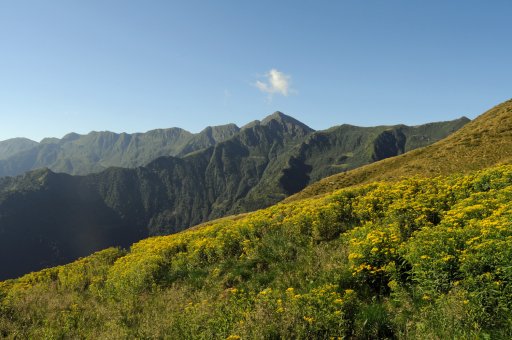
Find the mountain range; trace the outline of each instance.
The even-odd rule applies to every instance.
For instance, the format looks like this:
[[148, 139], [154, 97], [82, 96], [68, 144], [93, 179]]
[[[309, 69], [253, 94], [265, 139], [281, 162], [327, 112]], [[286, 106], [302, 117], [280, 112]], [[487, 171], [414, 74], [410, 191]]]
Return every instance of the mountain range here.
[[464, 172], [481, 169], [499, 164], [507, 164], [512, 162], [512, 100], [509, 100], [492, 108], [469, 123], [457, 132], [434, 144], [405, 154], [361, 167], [352, 171], [325, 178], [313, 184], [298, 194], [287, 199], [291, 200], [300, 199], [330, 192], [334, 190], [357, 184], [367, 183], [384, 180], [398, 180], [405, 177], [418, 176], [426, 176], [431, 177], [466, 171]]
[[[109, 246], [127, 246], [145, 237], [173, 233], [202, 222], [231, 214], [255, 210], [277, 202], [323, 177], [348, 170], [430, 144], [456, 131], [468, 122], [467, 118], [412, 127], [402, 125], [373, 127], [369, 128], [343, 125], [319, 132], [292, 118], [277, 111], [263, 120], [253, 122], [239, 129], [233, 125], [209, 128], [195, 136], [176, 129], [151, 131], [146, 135], [94, 133], [84, 136], [72, 134], [60, 140], [45, 141], [8, 157], [8, 162], [34, 154], [54, 165], [73, 164], [57, 169], [75, 171], [95, 171], [108, 164], [118, 165], [99, 172], [76, 176], [64, 173], [57, 173], [45, 168], [31, 171], [15, 177], [0, 177], [0, 279], [17, 276], [30, 271], [68, 262]], [[156, 155], [173, 153], [179, 156], [162, 156], [136, 168], [120, 168], [129, 164], [135, 166], [149, 157], [143, 153], [149, 148]], [[13, 256], [17, 258], [16, 263], [8, 260]], [[103, 163], [98, 166], [93, 164], [101, 159]]]
[[[142, 338], [263, 339], [286, 338], [309, 339], [341, 338], [360, 339], [509, 339], [512, 334], [512, 204], [512, 100], [493, 108], [444, 139], [394, 157], [382, 159], [314, 182], [282, 202], [261, 210], [213, 220], [172, 235], [150, 237], [135, 243], [128, 249], [108, 248], [68, 264], [42, 270], [0, 283], [0, 336], [28, 338]], [[37, 216], [42, 211], [32, 210], [38, 191], [40, 200], [49, 198], [39, 187], [56, 190], [50, 172], [39, 170], [14, 179], [7, 179], [1, 191], [5, 198], [9, 187], [25, 202], [25, 210]], [[322, 131], [306, 133], [296, 144], [289, 134], [282, 150], [293, 150], [294, 161], [281, 171], [281, 177], [313, 173], [313, 158], [308, 158], [305, 145]], [[266, 130], [265, 126], [283, 127], [283, 119], [297, 132], [305, 130], [290, 119], [279, 115], [250, 127]], [[144, 167], [122, 171], [148, 171], [150, 165], [162, 175], [175, 158], [165, 156]], [[203, 150], [177, 160], [185, 163], [202, 154]], [[107, 172], [79, 177], [61, 174], [71, 182]], [[22, 254], [15, 252], [3, 255], [15, 260]], [[357, 150], [372, 150], [367, 155], [376, 155], [374, 142], [372, 147]], [[126, 195], [119, 201], [130, 202], [134, 196]], [[67, 200], [77, 193], [70, 190]]]
[[161, 156], [183, 156], [191, 152], [211, 146], [230, 138], [238, 132], [239, 128], [233, 123], [221, 126], [207, 127], [201, 132], [194, 134], [180, 128], [173, 128], [152, 130], [145, 133], [137, 133], [131, 134], [123, 133], [119, 134], [107, 131], [101, 132], [92, 132], [86, 135], [80, 135], [76, 133], [69, 133], [61, 139], [55, 138], [45, 138], [39, 143], [23, 138], [16, 138], [0, 142], [0, 176], [15, 176], [30, 170], [41, 168], [48, 168], [55, 172], [61, 172], [76, 175], [83, 175], [100, 171], [113, 166], [131, 168], [144, 165]]

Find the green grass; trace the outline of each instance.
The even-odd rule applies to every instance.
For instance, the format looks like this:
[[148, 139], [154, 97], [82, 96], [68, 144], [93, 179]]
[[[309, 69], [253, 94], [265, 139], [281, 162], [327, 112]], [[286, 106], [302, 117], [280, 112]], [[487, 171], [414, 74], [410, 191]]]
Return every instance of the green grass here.
[[399, 156], [390, 158], [355, 169], [348, 172], [331, 176], [314, 183], [297, 194], [286, 199], [287, 202], [328, 193], [341, 188], [359, 184], [382, 180], [397, 180], [413, 176], [431, 177], [481, 169], [499, 164], [510, 164], [512, 160], [512, 99], [491, 109], [449, 136], [432, 145], [411, 151]]
[[52, 268], [0, 283], [0, 336], [8, 338], [203, 338], [273, 338], [328, 339], [332, 337], [359, 338], [510, 338], [512, 334], [512, 266], [512, 166], [503, 166], [469, 174], [429, 179], [414, 178], [392, 183], [376, 183], [340, 190], [325, 196], [275, 206], [242, 216], [215, 221], [175, 235], [149, 238], [134, 244], [128, 253], [115, 249], [108, 249], [68, 265]]

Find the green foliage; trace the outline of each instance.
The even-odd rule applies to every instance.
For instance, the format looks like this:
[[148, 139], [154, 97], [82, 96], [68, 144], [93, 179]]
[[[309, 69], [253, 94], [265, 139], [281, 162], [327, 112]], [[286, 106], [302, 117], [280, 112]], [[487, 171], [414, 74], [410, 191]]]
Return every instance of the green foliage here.
[[312, 184], [298, 194], [286, 199], [289, 202], [331, 192], [335, 190], [349, 186], [385, 180], [391, 180], [396, 181], [413, 176], [432, 177], [462, 172], [469, 172], [494, 166], [505, 163], [510, 164], [512, 160], [512, 100], [508, 100], [484, 113], [452, 134], [427, 147], [416, 149], [399, 156], [386, 159], [358, 168], [352, 171], [331, 176]]
[[39, 338], [49, 337], [124, 338], [301, 338], [511, 338], [512, 328], [512, 166], [501, 166], [478, 172], [430, 179], [413, 178], [394, 183], [379, 183], [341, 190], [327, 196], [278, 205], [234, 218], [216, 221], [173, 235], [149, 238], [134, 244], [127, 253], [111, 248], [68, 265], [29, 274], [19, 279], [0, 283], [0, 334], [4, 337]]
[[[16, 277], [47, 266], [67, 263], [109, 246], [127, 247], [134, 242], [149, 236], [175, 233], [195, 224], [227, 215], [266, 207], [303, 188], [312, 181], [333, 173], [347, 170], [389, 156], [430, 143], [467, 123], [464, 119], [412, 127], [401, 126], [359, 127], [344, 125], [320, 132], [316, 132], [295, 119], [278, 112], [259, 122], [239, 129], [234, 125], [207, 128], [199, 134], [193, 135], [176, 128], [131, 135], [106, 132], [93, 132], [87, 135], [70, 134], [59, 140], [46, 140], [36, 147], [9, 160], [0, 160], [0, 175], [23, 172], [28, 169], [17, 169], [17, 165], [40, 167], [47, 166], [55, 171], [76, 174], [96, 172], [110, 166], [121, 166], [85, 176], [73, 176], [44, 169], [35, 170], [14, 178], [0, 178], [0, 224], [5, 231], [0, 239], [0, 279]], [[347, 228], [343, 221], [336, 222], [341, 212], [326, 208], [319, 215], [320, 220], [312, 228], [317, 240], [334, 239]], [[388, 152], [373, 154], [377, 142], [380, 151], [388, 143], [395, 145], [395, 140], [382, 139], [381, 134], [399, 135], [403, 145]], [[15, 266], [4, 254], [19, 258]], [[340, 153], [345, 154], [340, 168], [337, 159]], [[422, 135], [420, 141], [410, 144], [409, 140]]]
[[36, 146], [38, 143], [29, 139], [23, 138], [12, 138], [4, 141], [0, 141], [0, 160], [4, 160], [16, 154], [30, 149]]
[[48, 168], [56, 172], [61, 172], [78, 175], [83, 175], [104, 170], [108, 167], [133, 167], [142, 166], [159, 157], [166, 156], [181, 156], [213, 145], [230, 138], [238, 132], [239, 128], [234, 123], [222, 126], [209, 127], [197, 134], [193, 134], [180, 128], [158, 129], [142, 133], [129, 134], [125, 133], [119, 134], [107, 131], [98, 132], [94, 131], [86, 135], [81, 135], [74, 133], [69, 133], [61, 139], [53, 138], [45, 138], [39, 143], [20, 138], [0, 142], [0, 176], [15, 176], [30, 170], [41, 168]]

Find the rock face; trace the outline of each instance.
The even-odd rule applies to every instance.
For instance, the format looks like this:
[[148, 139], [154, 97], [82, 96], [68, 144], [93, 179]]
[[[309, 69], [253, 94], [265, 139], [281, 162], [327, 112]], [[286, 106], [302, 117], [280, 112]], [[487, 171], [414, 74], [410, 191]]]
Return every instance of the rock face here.
[[[364, 128], [344, 125], [316, 132], [302, 123], [277, 111], [263, 120], [254, 122], [240, 129], [233, 125], [209, 128], [190, 138], [175, 151], [178, 156], [159, 157], [142, 167], [132, 168], [115, 167], [84, 176], [74, 176], [45, 169], [35, 170], [16, 177], [0, 177], [0, 280], [16, 276], [35, 270], [68, 262], [109, 246], [125, 247], [147, 236], [174, 233], [201, 222], [226, 215], [248, 211], [268, 206], [300, 190], [310, 183], [331, 174], [345, 171], [381, 158], [395, 155], [432, 142], [447, 135], [465, 124], [467, 119], [415, 127], [404, 126]], [[114, 144], [125, 150], [142, 138], [126, 135], [102, 134], [92, 137], [95, 144], [111, 150]], [[66, 143], [78, 143], [84, 136], [72, 134], [59, 141], [43, 142], [36, 148], [41, 155], [41, 147], [59, 154]], [[185, 131], [163, 131], [154, 134], [184, 136]], [[48, 159], [56, 159], [52, 154], [44, 152]], [[18, 259], [12, 264], [12, 256]]]

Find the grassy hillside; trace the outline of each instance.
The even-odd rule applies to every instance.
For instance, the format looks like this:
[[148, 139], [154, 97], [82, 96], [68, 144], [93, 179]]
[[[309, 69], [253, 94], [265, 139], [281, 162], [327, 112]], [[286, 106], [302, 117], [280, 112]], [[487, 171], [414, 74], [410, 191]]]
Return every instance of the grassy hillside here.
[[[261, 164], [261, 178], [256, 185], [251, 186], [245, 195], [231, 205], [229, 210], [215, 218], [229, 213], [237, 213], [259, 209], [282, 200], [286, 197], [301, 190], [310, 184], [332, 174], [343, 172], [386, 158], [396, 156], [416, 148], [432, 144], [456, 131], [468, 123], [469, 119], [463, 117], [452, 121], [438, 122], [415, 126], [396, 125], [392, 126], [360, 127], [345, 124], [320, 131], [312, 131], [293, 138], [293, 143], [288, 142], [285, 148], [274, 148], [274, 152], [268, 155], [268, 161], [262, 166], [261, 154], [259, 161], [252, 156], [252, 162]], [[303, 124], [279, 112], [263, 120], [261, 124], [268, 125], [270, 121], [279, 122], [288, 121], [294, 125]], [[254, 128], [257, 123], [253, 123], [250, 128]]]
[[150, 238], [134, 244], [128, 252], [110, 248], [68, 265], [52, 268], [0, 283], [0, 336], [14, 338], [151, 338], [166, 337], [175, 339], [309, 338], [351, 337], [363, 338], [512, 338], [512, 166], [502, 166], [467, 174], [429, 179], [413, 178], [393, 183], [376, 183], [340, 190], [324, 196], [275, 206], [235, 218], [218, 221], [174, 235]]
[[[192, 225], [231, 214], [255, 210], [266, 207], [303, 188], [311, 181], [322, 176], [347, 169], [408, 150], [412, 144], [430, 143], [464, 125], [467, 119], [429, 124], [417, 127], [387, 126], [364, 128], [344, 125], [322, 132], [316, 132], [293, 118], [278, 112], [259, 122], [254, 122], [223, 142], [216, 142], [214, 146], [191, 153], [183, 157], [161, 157], [142, 167], [133, 169], [110, 168], [100, 173], [83, 176], [73, 176], [42, 169], [16, 177], [0, 177], [0, 280], [19, 276], [32, 271], [69, 262], [110, 246], [128, 247], [132, 243], [149, 236], [168, 234], [180, 231]], [[197, 135], [201, 139], [188, 143], [195, 148], [226, 137], [224, 129], [210, 128]], [[76, 144], [85, 137], [71, 135], [66, 138]], [[341, 161], [343, 168], [339, 167], [337, 155], [352, 153]], [[105, 145], [111, 145], [111, 138], [104, 134], [98, 140], [106, 140]], [[145, 150], [150, 144], [141, 143], [138, 150]]]
[[415, 175], [429, 177], [448, 174], [461, 171], [468, 171], [480, 169], [502, 163], [510, 163], [512, 159], [512, 99], [491, 109], [446, 138], [436, 143], [400, 156], [380, 161], [351, 171], [326, 178], [310, 186], [298, 194], [287, 199], [294, 200], [330, 192], [334, 190], [356, 184], [367, 183], [377, 180], [394, 180]]
[[415, 149], [429, 145], [448, 136], [468, 123], [469, 119], [463, 117], [452, 121], [431, 123], [415, 126], [396, 125], [392, 126], [379, 126], [372, 128], [357, 127], [345, 124], [311, 134], [299, 147], [294, 155], [295, 159], [312, 167], [311, 172], [307, 174], [311, 179], [311, 183], [333, 174], [357, 168], [370, 163], [405, 153]]
[[0, 160], [6, 159], [18, 153], [35, 147], [38, 143], [29, 139], [25, 138], [12, 138], [4, 141], [0, 141]]

